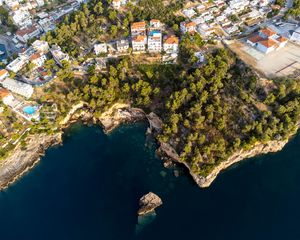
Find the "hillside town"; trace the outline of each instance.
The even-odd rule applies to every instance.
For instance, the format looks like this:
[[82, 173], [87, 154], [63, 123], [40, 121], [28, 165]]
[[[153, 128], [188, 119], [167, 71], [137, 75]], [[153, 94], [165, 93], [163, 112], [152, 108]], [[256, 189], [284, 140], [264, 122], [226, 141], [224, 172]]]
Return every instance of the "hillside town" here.
[[[171, 26], [157, 19], [135, 19], [128, 24], [128, 28], [123, 30], [129, 34], [117, 35], [113, 37], [93, 39], [91, 47], [87, 50], [83, 42], [79, 47], [86, 50], [80, 54], [80, 61], [66, 52], [57, 44], [49, 44], [46, 39], [47, 33], [55, 30], [67, 14], [77, 11], [85, 1], [81, 0], [70, 0], [62, 4], [49, 0], [37, 0], [26, 2], [15, 0], [0, 0], [0, 7], [6, 15], [0, 19], [4, 30], [0, 34], [0, 58], [2, 62], [0, 66], [0, 94], [2, 102], [0, 106], [0, 118], [7, 108], [14, 112], [18, 118], [32, 124], [40, 121], [40, 112], [44, 105], [38, 102], [37, 96], [41, 97], [41, 88], [57, 79], [59, 70], [68, 66], [78, 78], [83, 78], [93, 65], [98, 72], [106, 72], [109, 68], [109, 61], [127, 56], [144, 63], [177, 64], [181, 56], [181, 50], [187, 38], [207, 43], [207, 47], [198, 46], [193, 49], [194, 67], [198, 67], [205, 63], [207, 54], [213, 49], [221, 46], [229, 48], [248, 64], [267, 76], [271, 73], [290, 75], [299, 69], [300, 54], [293, 56], [292, 61], [289, 52], [300, 53], [300, 24], [296, 19], [286, 18], [285, 13], [293, 6], [293, 2], [287, 1], [282, 5], [278, 5], [276, 0], [213, 0], [185, 1], [182, 9], [174, 13], [180, 22]], [[130, 12], [131, 6], [136, 5], [138, 1], [111, 0], [108, 7], [114, 14], [122, 14]], [[101, 25], [99, 29], [105, 34], [110, 27]], [[270, 63], [269, 59], [280, 55], [271, 66], [265, 64]]]
[[[281, 150], [299, 129], [300, 111], [300, 0], [66, 0], [0, 0], [0, 190], [9, 185], [34, 166], [49, 147], [62, 143], [72, 125], [80, 131], [82, 124], [100, 126], [104, 133], [109, 133], [122, 124], [143, 122], [143, 133], [135, 141], [143, 141], [144, 133], [151, 142], [149, 146], [142, 144], [145, 149], [151, 146], [161, 160], [158, 164], [173, 171], [177, 165], [186, 169], [198, 186], [207, 188], [222, 170], [246, 158]], [[84, 146], [81, 151], [85, 159]], [[105, 141], [112, 141], [109, 136]]]

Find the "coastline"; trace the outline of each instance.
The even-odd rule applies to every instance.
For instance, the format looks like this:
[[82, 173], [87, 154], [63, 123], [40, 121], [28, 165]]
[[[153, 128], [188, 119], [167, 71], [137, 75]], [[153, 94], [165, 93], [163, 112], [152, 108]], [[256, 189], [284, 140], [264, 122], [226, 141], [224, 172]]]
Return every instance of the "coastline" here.
[[98, 119], [93, 116], [93, 114], [88, 107], [86, 103], [81, 102], [73, 106], [65, 118], [60, 122], [61, 128], [60, 132], [52, 135], [40, 134], [31, 135], [25, 150], [21, 146], [19, 143], [10, 155], [0, 162], [0, 191], [4, 190], [19, 179], [36, 165], [47, 149], [53, 146], [58, 145], [63, 143], [62, 139], [64, 129], [68, 128], [71, 124], [81, 120], [86, 123], [100, 124], [102, 127], [105, 133], [108, 133], [123, 123], [128, 122], [134, 122], [146, 119], [146, 115], [143, 110], [136, 108], [131, 108], [129, 104], [116, 103], [101, 115]]
[[205, 188], [209, 187], [222, 171], [224, 171], [233, 165], [244, 160], [257, 156], [270, 153], [274, 153], [282, 150], [289, 141], [287, 138], [287, 140], [277, 141], [276, 140], [265, 143], [258, 143], [249, 150], [240, 150], [232, 155], [226, 160], [222, 162], [214, 168], [210, 174], [206, 177], [193, 173], [190, 167], [187, 163], [181, 161], [179, 156], [173, 147], [168, 144], [164, 143], [160, 143], [160, 146], [157, 151], [160, 156], [165, 162], [172, 161], [176, 163], [182, 164], [188, 169], [189, 173], [192, 177], [196, 184], [201, 188]]
[[26, 150], [22, 149], [20, 144], [17, 145], [12, 154], [11, 154], [5, 159], [0, 163], [0, 190], [6, 189], [10, 185], [16, 181], [36, 165], [49, 147], [62, 143], [62, 133], [58, 133], [53, 135], [42, 134], [38, 134], [30, 136], [30, 139], [28, 144]]
[[281, 151], [288, 142], [288, 140], [284, 140], [282, 141], [271, 141], [267, 143], [258, 143], [249, 150], [241, 150], [237, 152], [230, 156], [227, 160], [222, 162], [217, 166], [213, 169], [213, 170], [208, 176], [204, 177], [197, 175], [194, 174], [190, 172], [193, 178], [199, 187], [204, 188], [209, 187], [213, 182], [219, 175], [221, 172], [227, 169], [231, 166], [237, 163], [250, 158], [261, 155]]
[[[27, 172], [35, 166], [48, 148], [62, 143], [63, 130], [79, 120], [81, 120], [86, 123], [100, 124], [106, 134], [107, 134], [123, 123], [131, 123], [143, 120], [149, 121], [149, 126], [147, 133], [156, 135], [161, 130], [163, 122], [155, 113], [146, 114], [142, 109], [136, 108], [132, 108], [130, 104], [122, 103], [116, 103], [110, 107], [107, 111], [103, 112], [99, 118], [94, 117], [93, 113], [86, 103], [80, 102], [72, 107], [68, 114], [61, 122], [61, 131], [53, 135], [41, 134], [32, 135], [28, 144], [26, 150], [22, 150], [20, 145], [5, 159], [0, 164], [0, 190], [6, 189], [10, 185], [16, 181]], [[188, 170], [193, 179], [200, 188], [205, 188], [210, 186], [220, 173], [232, 165], [246, 159], [264, 154], [278, 152], [287, 144], [289, 140], [283, 140], [281, 141], [271, 141], [267, 143], [258, 143], [249, 150], [241, 150], [235, 153], [215, 167], [211, 173], [206, 177], [195, 174], [191, 171], [189, 164], [181, 161], [179, 156], [174, 148], [167, 143], [159, 142], [157, 153], [164, 162], [173, 162], [184, 165]]]

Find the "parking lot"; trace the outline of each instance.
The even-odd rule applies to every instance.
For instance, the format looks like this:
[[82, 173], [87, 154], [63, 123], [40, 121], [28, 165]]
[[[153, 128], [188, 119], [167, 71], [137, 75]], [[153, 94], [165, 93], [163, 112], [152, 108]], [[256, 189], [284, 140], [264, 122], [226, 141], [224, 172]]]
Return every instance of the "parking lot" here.
[[300, 47], [294, 44], [290, 43], [288, 43], [285, 48], [281, 49], [278, 51], [273, 52], [267, 55], [263, 58], [257, 62], [257, 67], [261, 70], [265, 72], [267, 76], [286, 76], [293, 75], [293, 74], [296, 70], [300, 70]]
[[277, 77], [288, 76], [299, 77], [300, 65], [300, 46], [290, 42], [283, 48], [265, 55], [254, 48], [248, 45], [242, 41], [234, 41], [228, 45], [244, 62], [250, 65], [261, 73], [267, 77]]

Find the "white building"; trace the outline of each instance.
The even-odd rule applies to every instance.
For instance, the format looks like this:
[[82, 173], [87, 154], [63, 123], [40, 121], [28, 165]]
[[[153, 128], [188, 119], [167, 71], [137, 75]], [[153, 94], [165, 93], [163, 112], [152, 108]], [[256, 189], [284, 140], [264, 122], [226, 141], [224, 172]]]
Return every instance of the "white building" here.
[[247, 43], [253, 47], [255, 47], [260, 51], [266, 54], [282, 48], [286, 45], [288, 41], [285, 37], [281, 36], [271, 29], [269, 28], [264, 28], [260, 30], [259, 30], [258, 34], [254, 35], [247, 39]]
[[157, 30], [154, 30], [150, 32], [148, 36], [148, 51], [151, 52], [157, 52], [155, 53], [161, 52], [162, 48], [162, 34], [161, 32]]
[[53, 18], [49, 16], [50, 17], [47, 17], [43, 18], [38, 21], [38, 24], [45, 33], [49, 31], [50, 31], [54, 30], [56, 26]]
[[126, 5], [127, 4], [127, 0], [112, 0], [112, 4], [111, 2], [113, 8], [115, 9], [119, 9], [121, 7]]
[[196, 8], [199, 13], [201, 13], [205, 11], [206, 10], [206, 6], [203, 4], [199, 4]]
[[9, 75], [8, 71], [4, 69], [0, 70], [0, 81], [1, 81], [8, 77]]
[[107, 53], [108, 51], [107, 45], [106, 43], [102, 43], [100, 44], [95, 44], [94, 47], [94, 51], [96, 55], [98, 55], [102, 53]]
[[205, 59], [205, 57], [203, 53], [201, 52], [195, 52], [195, 54], [194, 54], [197, 59], [198, 59], [198, 63], [203, 63]]
[[144, 21], [140, 22], [135, 22], [131, 24], [131, 33], [132, 37], [138, 35], [142, 34], [143, 36], [146, 32], [146, 22]]
[[179, 40], [178, 37], [177, 37], [173, 35], [174, 36], [167, 37], [164, 41], [164, 43], [163, 48], [166, 53], [178, 53], [179, 47], [178, 48], [179, 44]]
[[3, 88], [0, 88], [0, 100], [2, 100], [2, 101], [5, 105], [9, 105], [10, 102], [12, 102], [14, 98], [12, 94], [7, 90]]
[[36, 0], [37, 5], [40, 7], [44, 6], [45, 4], [44, 0]]
[[30, 60], [30, 62], [34, 64], [36, 67], [40, 67], [44, 65], [44, 64], [47, 59], [46, 55], [41, 54], [43, 55], [40, 54], [40, 53], [36, 53], [32, 55], [29, 60]]
[[36, 26], [33, 26], [19, 30], [16, 32], [16, 36], [21, 42], [25, 43], [29, 40], [31, 39], [39, 36], [40, 32], [39, 28], [36, 27]]
[[180, 28], [183, 33], [194, 33], [196, 30], [196, 24], [193, 22], [181, 22], [180, 24]]
[[117, 42], [117, 50], [119, 53], [123, 53], [128, 51], [129, 47], [129, 41], [127, 40], [120, 40], [118, 41]]
[[19, 57], [17, 58], [6, 66], [6, 69], [15, 73], [17, 73], [19, 71], [27, 64], [28, 60], [22, 57]]
[[19, 1], [17, 0], [4, 0], [3, 2], [7, 5], [9, 9], [17, 9], [20, 5]]
[[261, 7], [264, 7], [269, 5], [275, 2], [275, 0], [260, 0], [259, 3]]
[[244, 10], [246, 7], [250, 5], [250, 1], [248, 0], [231, 0], [229, 3], [230, 8], [235, 10], [236, 12], [240, 12]]
[[258, 50], [266, 54], [267, 54], [271, 52], [276, 50], [277, 46], [277, 45], [276, 41], [275, 41], [271, 39], [264, 39], [266, 40], [262, 40], [258, 42], [256, 46]]
[[68, 54], [62, 52], [60, 47], [56, 45], [53, 45], [51, 49], [50, 50], [51, 53], [54, 59], [59, 66], [62, 66], [63, 61], [69, 61], [69, 57]]
[[146, 47], [147, 39], [146, 35], [137, 35], [132, 38], [132, 47], [133, 51], [138, 52], [142, 52], [146, 50]]
[[151, 30], [156, 29], [160, 29], [161, 28], [161, 24], [160, 20], [155, 19], [151, 19], [153, 20], [150, 20], [149, 27]]
[[20, 26], [18, 27], [23, 27], [27, 26], [32, 25], [32, 21], [30, 13], [26, 10], [17, 10], [13, 12], [12, 19], [15, 25]]
[[48, 53], [49, 51], [49, 47], [48, 42], [39, 40], [37, 40], [32, 43], [32, 47], [37, 51], [43, 53]]
[[193, 8], [188, 8], [190, 9], [185, 9], [181, 12], [188, 18], [191, 18], [195, 15], [197, 14]]
[[3, 87], [10, 91], [23, 96], [27, 98], [30, 98], [32, 95], [34, 91], [33, 87], [31, 85], [24, 83], [8, 78], [7, 78], [1, 83]]
[[203, 37], [207, 37], [214, 33], [215, 31], [215, 30], [211, 25], [204, 23], [203, 24], [199, 24], [197, 27], [197, 29], [198, 33], [202, 35]]
[[292, 34], [290, 38], [291, 41], [295, 42], [300, 43], [300, 28], [297, 28], [296, 30], [292, 32]]

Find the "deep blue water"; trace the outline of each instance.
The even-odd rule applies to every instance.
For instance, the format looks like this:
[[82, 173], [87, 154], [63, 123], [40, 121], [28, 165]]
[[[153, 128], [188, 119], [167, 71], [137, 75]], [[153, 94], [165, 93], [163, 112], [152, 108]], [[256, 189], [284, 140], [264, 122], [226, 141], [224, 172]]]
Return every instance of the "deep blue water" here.
[[2, 44], [0, 44], [0, 51], [4, 52], [6, 54], [0, 55], [0, 62], [5, 59], [7, 58], [7, 52], [5, 46]]
[[[109, 135], [105, 135], [100, 128], [75, 125], [65, 134], [64, 145], [49, 149], [37, 167], [5, 191], [0, 193], [0, 239], [7, 240], [86, 240], [95, 239], [112, 240], [195, 239], [238, 240], [283, 239], [287, 240], [300, 239], [299, 221], [300, 217], [300, 135], [292, 140], [285, 149], [281, 152], [251, 159], [233, 167], [220, 175], [210, 188], [202, 190], [198, 188], [186, 173], [178, 178], [174, 177], [172, 171], [163, 168], [161, 160], [155, 157], [155, 147], [145, 139], [146, 124], [124, 125]], [[164, 203], [157, 211], [156, 219], [142, 230], [139, 235], [134, 234], [137, 220], [138, 199], [150, 190], [160, 195]]]

